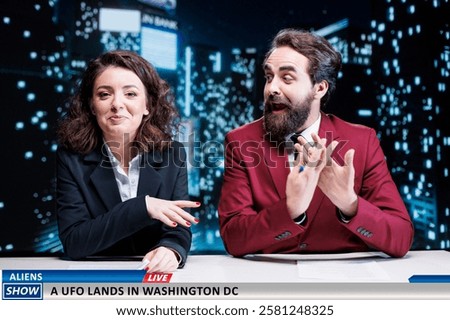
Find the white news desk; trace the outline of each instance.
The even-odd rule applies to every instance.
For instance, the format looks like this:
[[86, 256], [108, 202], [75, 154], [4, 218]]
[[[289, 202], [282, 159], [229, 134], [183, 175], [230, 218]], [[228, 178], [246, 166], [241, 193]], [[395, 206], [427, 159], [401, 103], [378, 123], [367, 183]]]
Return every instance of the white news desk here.
[[[278, 255], [261, 255], [245, 258], [236, 258], [226, 255], [190, 255], [184, 268], [178, 270], [173, 273], [171, 283], [283, 283], [308, 282], [347, 283], [351, 282], [378, 283], [408, 283], [411, 276], [416, 275], [445, 275], [450, 276], [450, 252], [438, 250], [431, 251], [410, 251], [405, 257], [398, 259], [375, 256], [351, 257], [345, 255], [306, 255], [300, 256]], [[140, 262], [139, 258], [132, 260], [103, 260], [69, 261], [54, 257], [37, 258], [13, 257], [2, 257], [0, 261], [0, 270], [17, 270], [21, 269], [36, 270], [60, 269], [65, 270], [85, 269], [90, 270], [111, 270], [120, 269], [131, 270], [136, 269]], [[300, 260], [293, 260], [298, 256]]]
[[[270, 300], [327, 299], [424, 300], [450, 300], [450, 252], [442, 251], [411, 251], [405, 257], [398, 259], [370, 256], [356, 258], [343, 255], [303, 255], [294, 260], [296, 256], [280, 255], [263, 255], [245, 258], [236, 258], [226, 255], [190, 255], [184, 268], [175, 271], [169, 283], [155, 285], [196, 288], [200, 287], [235, 288], [238, 292], [238, 296], [203, 296], [199, 295], [183, 296], [120, 296], [120, 299], [235, 299]], [[10, 258], [0, 258], [0, 270], [135, 270], [140, 263], [140, 259], [130, 260], [109, 260], [67, 261], [55, 257], [35, 258], [18, 257]], [[443, 276], [444, 282], [434, 282], [410, 283], [409, 278], [414, 275]], [[44, 285], [44, 298], [55, 298], [50, 295], [51, 285]], [[77, 286], [89, 286], [89, 284], [77, 284]], [[125, 284], [125, 286], [137, 286], [134, 284]]]

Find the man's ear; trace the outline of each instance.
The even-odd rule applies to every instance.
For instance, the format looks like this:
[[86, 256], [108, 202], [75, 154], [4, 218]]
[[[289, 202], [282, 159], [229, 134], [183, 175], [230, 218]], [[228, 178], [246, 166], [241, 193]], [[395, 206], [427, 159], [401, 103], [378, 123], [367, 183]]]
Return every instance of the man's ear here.
[[328, 82], [325, 80], [323, 80], [319, 83], [317, 83], [313, 86], [315, 86], [315, 97], [320, 99], [327, 93], [329, 86]]

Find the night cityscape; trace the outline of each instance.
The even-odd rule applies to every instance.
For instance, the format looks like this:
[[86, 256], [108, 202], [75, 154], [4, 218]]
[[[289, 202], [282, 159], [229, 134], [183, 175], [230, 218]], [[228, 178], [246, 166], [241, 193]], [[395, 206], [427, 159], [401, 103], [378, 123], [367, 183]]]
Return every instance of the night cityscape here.
[[2, 182], [0, 186], [0, 255], [41, 254], [60, 254], [63, 250], [58, 238], [55, 207], [55, 152], [58, 147], [55, 134], [56, 124], [65, 111], [65, 102], [89, 60], [106, 51], [116, 49], [129, 49], [139, 53], [156, 67], [161, 76], [171, 84], [182, 121], [182, 129], [175, 139], [184, 143], [188, 156], [189, 194], [203, 205], [193, 212], [202, 222], [193, 228], [192, 254], [223, 253], [224, 249], [218, 229], [217, 207], [223, 174], [224, 140], [226, 132], [262, 116], [263, 81], [262, 62], [270, 40], [281, 28], [292, 27], [312, 30], [326, 37], [343, 55], [343, 68], [340, 74], [336, 91], [325, 110], [349, 121], [373, 127], [377, 132], [393, 177], [414, 223], [415, 237], [412, 249], [450, 249], [450, 127], [447, 123], [450, 116], [447, 87], [450, 91], [450, 0], [409, 0], [324, 1], [313, 3], [306, 1], [255, 1], [146, 0], [120, 1], [26, 0], [0, 4], [0, 35], [4, 49], [0, 51], [0, 69], [3, 111], [0, 120], [2, 151]]

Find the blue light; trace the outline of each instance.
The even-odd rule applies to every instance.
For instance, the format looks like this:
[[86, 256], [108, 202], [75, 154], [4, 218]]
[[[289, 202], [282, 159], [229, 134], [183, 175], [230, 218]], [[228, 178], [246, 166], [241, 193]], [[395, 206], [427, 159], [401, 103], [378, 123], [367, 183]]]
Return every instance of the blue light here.
[[17, 88], [20, 89], [24, 89], [26, 86], [26, 82], [22, 80], [21, 80], [17, 82]]
[[408, 153], [409, 149], [408, 148], [408, 143], [407, 142], [403, 142], [402, 148], [403, 150], [404, 151]]
[[25, 159], [26, 159], [28, 160], [33, 158], [33, 152], [31, 151], [26, 151], [24, 155]]
[[388, 15], [387, 19], [390, 21], [394, 21], [395, 17], [394, 12], [394, 8], [392, 7], [391, 6], [388, 10]]
[[27, 101], [28, 101], [30, 102], [35, 100], [36, 96], [34, 93], [31, 93], [27, 94]]
[[373, 115], [372, 110], [366, 109], [362, 109], [358, 110], [358, 115], [362, 117], [369, 117]]

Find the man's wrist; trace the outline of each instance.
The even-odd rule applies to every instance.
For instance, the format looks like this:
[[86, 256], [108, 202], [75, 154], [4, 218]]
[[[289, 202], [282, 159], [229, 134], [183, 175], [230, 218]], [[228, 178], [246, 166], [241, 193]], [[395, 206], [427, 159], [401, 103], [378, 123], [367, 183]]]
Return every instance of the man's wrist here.
[[337, 205], [338, 210], [342, 213], [342, 215], [348, 218], [348, 220], [349, 220], [355, 216], [357, 212], [358, 208], [358, 197], [355, 193], [351, 198], [351, 200], [349, 200], [345, 201], [345, 205], [339, 206], [341, 205]]
[[306, 212], [305, 212], [301, 214], [297, 217], [292, 220], [298, 225], [301, 225], [302, 226], [306, 225], [307, 217]]
[[346, 223], [346, 224], [350, 222], [354, 216], [349, 216], [345, 214], [338, 208], [337, 210], [338, 212], [338, 217], [341, 222]]

